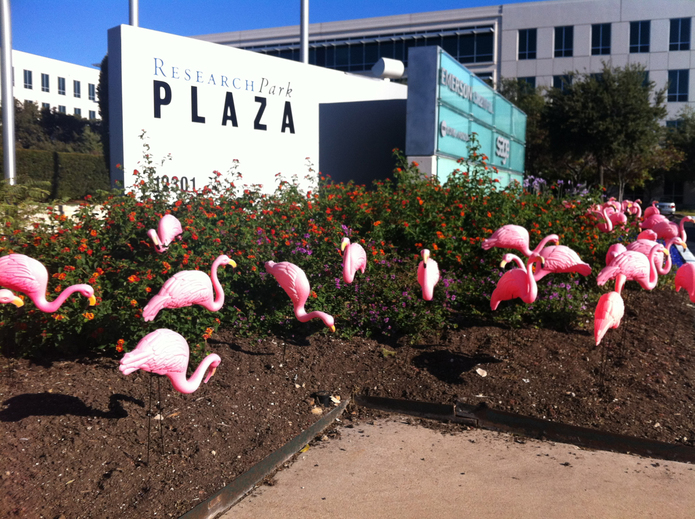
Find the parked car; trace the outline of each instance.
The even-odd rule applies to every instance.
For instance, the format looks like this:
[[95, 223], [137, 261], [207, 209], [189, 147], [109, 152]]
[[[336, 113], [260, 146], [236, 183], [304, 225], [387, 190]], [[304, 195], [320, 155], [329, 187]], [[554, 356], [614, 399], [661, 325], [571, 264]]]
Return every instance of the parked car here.
[[676, 206], [674, 202], [660, 201], [657, 206], [661, 214], [667, 215], [671, 215], [675, 214], [676, 210]]

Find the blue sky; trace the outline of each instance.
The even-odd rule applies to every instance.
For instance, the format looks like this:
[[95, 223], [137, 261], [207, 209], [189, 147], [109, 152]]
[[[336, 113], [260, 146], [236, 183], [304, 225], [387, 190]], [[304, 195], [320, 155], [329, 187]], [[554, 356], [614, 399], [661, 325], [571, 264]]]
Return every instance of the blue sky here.
[[[107, 50], [107, 29], [129, 22], [129, 0], [10, 0], [11, 8], [13, 49], [86, 66], [100, 63]], [[185, 36], [293, 25], [299, 25], [300, 0], [139, 0], [139, 25], [145, 28]], [[516, 3], [522, 0], [380, 0], [309, 0], [309, 20], [313, 23], [470, 7]]]

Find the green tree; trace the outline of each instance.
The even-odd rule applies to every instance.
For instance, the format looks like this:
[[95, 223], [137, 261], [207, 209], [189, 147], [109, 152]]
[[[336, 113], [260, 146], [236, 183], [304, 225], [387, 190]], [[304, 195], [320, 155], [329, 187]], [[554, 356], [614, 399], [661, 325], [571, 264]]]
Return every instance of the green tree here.
[[677, 125], [667, 131], [667, 142], [677, 150], [683, 154], [683, 161], [672, 168], [668, 175], [670, 180], [690, 182], [695, 181], [695, 111], [692, 107], [686, 106], [679, 114]]
[[554, 88], [549, 90], [542, 123], [548, 132], [549, 141], [555, 155], [572, 158], [573, 162], [593, 167], [599, 185], [604, 186], [608, 180], [617, 185], [620, 199], [626, 186], [640, 186], [651, 177], [651, 172], [656, 168], [668, 168], [678, 156], [665, 151], [661, 144], [663, 133], [660, 121], [666, 116], [665, 99], [665, 89], [656, 89], [654, 82], [648, 81], [643, 65], [628, 65], [624, 68], [612, 68], [605, 64], [600, 74], [572, 73], [571, 78], [562, 89]]

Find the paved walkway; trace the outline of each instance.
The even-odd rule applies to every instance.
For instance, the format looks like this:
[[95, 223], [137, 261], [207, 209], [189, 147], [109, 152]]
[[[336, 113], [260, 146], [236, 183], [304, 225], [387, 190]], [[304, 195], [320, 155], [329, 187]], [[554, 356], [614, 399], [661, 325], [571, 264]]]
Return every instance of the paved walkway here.
[[405, 424], [406, 418], [396, 416], [368, 425], [340, 429], [342, 438], [327, 441], [300, 454], [296, 462], [276, 475], [274, 486], [260, 487], [223, 515], [221, 519], [272, 518], [347, 518], [433, 518], [440, 519], [469, 517], [484, 518], [628, 518], [667, 517], [671, 519], [695, 517], [695, 465], [596, 451], [583, 450], [571, 445], [515, 438], [509, 435], [477, 430], [445, 435], [423, 427]]

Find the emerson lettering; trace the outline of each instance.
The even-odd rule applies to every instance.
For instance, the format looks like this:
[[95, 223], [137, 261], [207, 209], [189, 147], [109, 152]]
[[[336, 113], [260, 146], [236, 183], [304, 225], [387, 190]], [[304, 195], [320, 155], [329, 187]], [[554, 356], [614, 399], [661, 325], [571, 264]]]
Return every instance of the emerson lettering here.
[[491, 113], [494, 111], [494, 107], [490, 101], [476, 92], [473, 92], [471, 85], [463, 81], [442, 67], [440, 70], [440, 84], [447, 87], [451, 91], [460, 97], [464, 99], [472, 102], [481, 108]]

